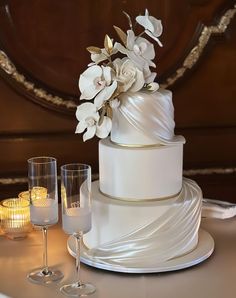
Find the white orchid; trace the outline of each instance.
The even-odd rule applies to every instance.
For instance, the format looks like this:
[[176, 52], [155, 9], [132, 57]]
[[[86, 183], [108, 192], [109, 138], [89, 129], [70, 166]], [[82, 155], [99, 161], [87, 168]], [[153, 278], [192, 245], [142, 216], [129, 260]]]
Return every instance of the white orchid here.
[[111, 130], [112, 126], [112, 122], [110, 118], [106, 116], [104, 116], [103, 120], [101, 125], [97, 125], [96, 132], [96, 136], [100, 138], [106, 138], [109, 134]]
[[107, 101], [112, 95], [117, 87], [117, 82], [112, 80], [112, 71], [111, 67], [107, 66], [103, 66], [93, 65], [86, 70], [80, 77], [79, 82], [79, 88], [81, 92], [80, 99], [84, 99], [89, 100], [95, 97], [94, 102], [97, 108], [100, 108], [106, 100]]
[[147, 40], [144, 38], [140, 37], [136, 37], [133, 31], [134, 30], [128, 30], [127, 33], [127, 43], [126, 47], [119, 43], [115, 43], [114, 47], [118, 49], [118, 51], [125, 55], [137, 65], [139, 69], [143, 71], [145, 68], [150, 66], [155, 67], [155, 65], [152, 61], [155, 57], [155, 53], [153, 44], [152, 44]]
[[111, 119], [105, 116], [101, 125], [99, 125], [99, 119], [100, 117], [95, 105], [91, 103], [85, 103], [78, 106], [77, 109], [76, 113], [76, 117], [79, 122], [76, 128], [76, 129], [75, 133], [80, 133], [84, 132], [85, 129], [87, 129], [83, 136], [83, 141], [93, 138], [95, 134], [100, 138], [104, 138], [107, 137], [111, 130]]
[[145, 68], [144, 66], [143, 72], [145, 83], [148, 84], [153, 82], [157, 74], [156, 72], [151, 72], [149, 67], [148, 64]]
[[152, 16], [150, 16], [148, 11], [146, 8], [145, 13], [145, 15], [143, 16], [137, 16], [136, 19], [137, 23], [138, 23], [145, 28], [145, 33], [158, 42], [159, 46], [163, 46], [159, 39], [157, 38], [162, 34], [163, 30], [163, 29], [161, 21]]
[[85, 103], [78, 106], [76, 112], [76, 117], [79, 122], [76, 128], [76, 133], [81, 133], [86, 129], [87, 129], [86, 133], [83, 136], [83, 140], [85, 141], [92, 138], [95, 135], [97, 123], [99, 119], [99, 114], [96, 109], [95, 105], [91, 103]]
[[131, 60], [127, 58], [123, 58], [123, 59], [118, 58], [113, 61], [114, 68], [115, 66], [116, 75], [116, 79], [118, 83], [120, 93], [121, 92], [127, 92], [125, 91], [135, 92], [139, 91], [144, 85], [145, 81], [144, 80], [143, 72], [137, 68], [137, 67]]
[[[76, 128], [76, 133], [84, 133], [83, 140], [86, 141], [96, 135], [100, 138], [104, 138], [108, 136], [112, 127], [112, 109], [116, 109], [122, 104], [118, 99], [120, 94], [126, 92], [136, 92], [144, 88], [148, 91], [152, 92], [156, 91], [160, 86], [154, 82], [157, 73], [151, 71], [149, 67], [157, 67], [153, 61], [155, 57], [154, 45], [150, 41], [140, 36], [145, 33], [158, 42], [161, 47], [162, 45], [158, 38], [162, 33], [162, 26], [161, 21], [149, 15], [147, 9], [144, 16], [138, 16], [136, 20], [145, 30], [137, 37], [134, 32], [131, 18], [125, 13], [129, 21], [130, 29], [125, 33], [121, 28], [114, 26], [115, 29], [121, 42], [113, 44], [113, 40], [107, 35], [105, 35], [104, 42], [104, 48], [93, 46], [87, 48], [91, 55], [92, 63], [89, 64], [87, 69], [80, 75], [79, 82], [79, 88], [81, 92], [80, 100], [91, 100], [94, 102], [84, 103], [77, 107], [76, 116], [79, 122]], [[126, 57], [113, 59], [112, 56], [118, 52], [118, 51]], [[103, 65], [99, 65], [102, 61]]]

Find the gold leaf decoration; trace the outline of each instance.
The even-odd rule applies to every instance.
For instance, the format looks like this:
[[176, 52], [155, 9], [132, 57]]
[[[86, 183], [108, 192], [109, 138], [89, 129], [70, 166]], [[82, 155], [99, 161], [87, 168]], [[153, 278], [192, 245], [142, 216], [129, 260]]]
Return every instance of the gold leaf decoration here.
[[109, 55], [110, 54], [111, 54], [113, 49], [113, 45], [112, 41], [108, 35], [106, 33], [104, 43], [104, 47]]
[[103, 105], [100, 117], [98, 124], [100, 127], [103, 122], [104, 118], [104, 117], [106, 113], [106, 107], [104, 106]]
[[91, 46], [86, 48], [91, 54], [100, 54], [102, 52], [100, 48], [94, 46]]
[[127, 36], [125, 32], [120, 28], [116, 26], [113, 26], [120, 39], [125, 46], [126, 46], [127, 42]]
[[112, 109], [108, 104], [107, 109], [107, 116], [111, 119], [112, 119], [113, 113]]

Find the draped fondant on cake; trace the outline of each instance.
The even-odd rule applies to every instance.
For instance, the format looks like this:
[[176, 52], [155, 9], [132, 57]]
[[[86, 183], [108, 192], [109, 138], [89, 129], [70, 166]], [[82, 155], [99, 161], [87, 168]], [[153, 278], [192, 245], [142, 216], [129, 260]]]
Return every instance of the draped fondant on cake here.
[[[94, 208], [98, 211], [94, 215], [92, 232], [85, 235], [85, 244], [90, 248], [84, 252], [87, 258], [100, 263], [106, 263], [130, 267], [135, 267], [139, 268], [155, 264], [161, 264], [171, 259], [185, 254], [192, 250], [196, 247], [198, 239], [198, 229], [200, 224], [201, 212], [201, 190], [194, 181], [185, 178], [183, 181], [183, 187], [180, 194], [174, 198], [163, 202], [158, 202], [150, 204], [148, 209], [141, 204], [133, 204], [128, 203], [118, 204], [111, 200], [110, 202], [100, 197], [94, 198]], [[113, 224], [108, 223], [110, 217], [115, 217]], [[126, 233], [122, 235], [122, 230], [125, 226]], [[152, 212], [156, 212], [156, 216], [152, 217]], [[117, 235], [121, 235], [117, 239]], [[144, 221], [146, 224], [142, 225]]]
[[[80, 75], [79, 86], [81, 93], [81, 99], [94, 102], [86, 102], [77, 107], [76, 115], [79, 122], [76, 129], [77, 133], [83, 133], [84, 142], [95, 135], [104, 140], [99, 140], [99, 181], [93, 182], [92, 191], [93, 202], [92, 219], [93, 223], [92, 228], [84, 237], [85, 244], [88, 248], [85, 252], [87, 258], [93, 263], [113, 264], [122, 268], [148, 268], [155, 264], [162, 264], [194, 250], [198, 243], [198, 233], [201, 217], [201, 206], [202, 196], [201, 191], [195, 182], [182, 177], [184, 136], [175, 136], [174, 110], [171, 91], [159, 88], [159, 84], [154, 81], [156, 74], [150, 67], [156, 67], [154, 62], [155, 52], [153, 44], [145, 38], [145, 34], [162, 46], [159, 37], [162, 33], [162, 26], [161, 21], [152, 16], [146, 10], [145, 15], [136, 17], [136, 25], [132, 26], [132, 18], [128, 16], [130, 27], [125, 33], [121, 28], [114, 26], [121, 41], [113, 44], [113, 40], [106, 35], [103, 48], [93, 47], [88, 47], [93, 63]], [[137, 23], [144, 27], [144, 31], [135, 32]], [[117, 58], [117, 51], [121, 57]]]
[[163, 144], [161, 145], [180, 143], [184, 143], [185, 139], [181, 136], [175, 136], [174, 133], [175, 124], [174, 119], [174, 109], [172, 101], [172, 91], [162, 89], [152, 93], [142, 92], [130, 93], [130, 92], [119, 95], [120, 106], [114, 109], [113, 110], [113, 119], [111, 135], [111, 140], [116, 143], [124, 145], [148, 145]]

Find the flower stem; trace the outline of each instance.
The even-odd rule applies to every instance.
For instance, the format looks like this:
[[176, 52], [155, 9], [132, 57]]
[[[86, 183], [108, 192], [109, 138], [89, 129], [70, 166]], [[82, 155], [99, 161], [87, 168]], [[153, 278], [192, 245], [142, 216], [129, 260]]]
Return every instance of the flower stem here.
[[136, 38], [136, 39], [142, 36], [145, 32], [145, 30], [139, 34]]

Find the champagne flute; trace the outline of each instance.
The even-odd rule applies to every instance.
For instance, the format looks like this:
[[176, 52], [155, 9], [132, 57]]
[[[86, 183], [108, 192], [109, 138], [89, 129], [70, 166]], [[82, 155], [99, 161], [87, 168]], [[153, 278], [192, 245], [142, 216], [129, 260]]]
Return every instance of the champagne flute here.
[[44, 248], [43, 255], [43, 268], [39, 270], [34, 271], [28, 274], [28, 279], [32, 282], [41, 284], [45, 284], [57, 281], [63, 278], [63, 274], [58, 270], [53, 270], [48, 267], [47, 240], [47, 233], [48, 227], [52, 226], [58, 222], [58, 201], [57, 178], [57, 166], [56, 159], [52, 157], [35, 157], [28, 160], [28, 177], [30, 201], [30, 217], [31, 223], [37, 226], [41, 227], [43, 234], [43, 244]]
[[68, 164], [61, 167], [61, 188], [62, 210], [62, 219], [63, 229], [65, 233], [73, 235], [76, 241], [76, 259], [77, 281], [71, 284], [62, 286], [60, 290], [65, 295], [74, 297], [85, 296], [95, 292], [95, 287], [91, 284], [82, 282], [80, 278], [80, 264], [81, 244], [83, 233], [87, 233], [91, 228], [91, 166], [84, 164], [75, 164]]

